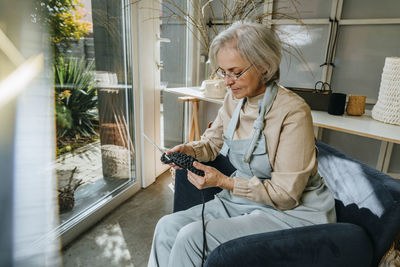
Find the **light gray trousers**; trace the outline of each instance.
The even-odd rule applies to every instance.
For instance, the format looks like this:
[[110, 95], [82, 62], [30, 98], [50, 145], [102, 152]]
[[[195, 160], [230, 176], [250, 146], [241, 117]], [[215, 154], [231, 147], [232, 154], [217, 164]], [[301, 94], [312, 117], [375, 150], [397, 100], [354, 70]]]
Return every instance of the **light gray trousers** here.
[[[281, 211], [266, 205], [230, 195], [229, 191], [223, 190], [216, 195], [214, 199], [206, 203], [205, 210], [206, 232], [207, 247], [205, 252], [206, 256], [219, 245], [230, 240], [247, 235], [274, 231], [310, 225], [336, 222], [335, 204], [333, 196], [317, 172], [309, 181], [300, 200], [302, 204], [291, 210]], [[189, 209], [164, 216], [158, 223], [155, 230], [148, 267], [163, 266], [178, 267], [201, 266], [203, 242], [203, 237], [201, 215], [202, 205], [198, 205]]]
[[[201, 266], [203, 242], [203, 237], [201, 215], [202, 205], [198, 205], [187, 210], [178, 212], [162, 217], [157, 224], [155, 231], [148, 265], [149, 267], [158, 266], [183, 267], [196, 266]], [[215, 199], [206, 203], [205, 211], [206, 231], [206, 237], [207, 241], [206, 254], [207, 255], [218, 246], [222, 243], [243, 236], [260, 233], [291, 228], [299, 225], [291, 225], [282, 221], [278, 213], [274, 216], [275, 212], [280, 213], [273, 209], [269, 209], [271, 213], [267, 213], [254, 207], [241, 207], [240, 210], [234, 208], [228, 203], [223, 203], [217, 196]], [[309, 223], [302, 223], [303, 226]]]

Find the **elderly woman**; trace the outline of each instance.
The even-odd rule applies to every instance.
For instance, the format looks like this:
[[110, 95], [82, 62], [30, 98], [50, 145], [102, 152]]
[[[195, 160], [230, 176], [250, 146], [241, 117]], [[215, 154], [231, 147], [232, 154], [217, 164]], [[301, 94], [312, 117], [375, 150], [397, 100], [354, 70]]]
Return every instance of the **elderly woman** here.
[[[230, 89], [225, 98], [224, 103], [211, 127], [206, 130], [201, 140], [177, 146], [169, 151], [188, 154], [202, 162], [213, 161], [219, 153], [228, 157], [236, 170], [229, 178], [214, 168], [195, 162], [193, 166], [205, 172], [204, 178], [188, 171], [187, 179], [198, 188], [219, 187], [223, 189], [213, 200], [206, 203], [205, 218], [206, 255], [222, 243], [242, 236], [309, 225], [336, 222], [334, 200], [317, 171], [317, 161], [311, 114], [308, 106], [301, 98], [277, 84], [279, 76], [279, 67], [281, 59], [281, 44], [276, 34], [266, 26], [256, 23], [238, 22], [216, 36], [211, 45], [209, 55], [211, 63]], [[158, 222], [155, 232], [148, 266], [198, 266], [202, 265], [203, 237], [201, 216], [202, 206], [198, 205], [190, 209], [165, 216]]]

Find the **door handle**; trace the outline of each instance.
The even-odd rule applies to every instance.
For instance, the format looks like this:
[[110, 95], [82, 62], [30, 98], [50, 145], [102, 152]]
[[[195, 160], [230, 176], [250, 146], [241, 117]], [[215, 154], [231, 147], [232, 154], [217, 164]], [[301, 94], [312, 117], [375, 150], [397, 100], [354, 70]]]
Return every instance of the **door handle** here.
[[159, 62], [161, 63], [156, 62], [156, 67], [157, 65], [158, 70], [164, 69], [164, 66], [162, 61]]
[[166, 38], [159, 37], [161, 36], [158, 34], [156, 34], [156, 40], [160, 42], [170, 43], [172, 41], [170, 39]]

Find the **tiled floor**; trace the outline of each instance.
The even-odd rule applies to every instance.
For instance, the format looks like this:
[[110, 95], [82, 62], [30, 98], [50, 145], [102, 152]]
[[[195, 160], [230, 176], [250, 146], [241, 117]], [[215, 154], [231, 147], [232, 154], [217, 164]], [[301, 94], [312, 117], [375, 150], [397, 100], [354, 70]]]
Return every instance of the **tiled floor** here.
[[148, 258], [153, 234], [156, 223], [163, 215], [171, 213], [173, 205], [173, 193], [169, 186], [171, 179], [170, 173], [166, 172], [157, 179], [155, 183], [147, 188], [140, 191], [76, 240], [74, 241], [63, 250], [63, 263], [65, 267], [94, 266], [133, 266], [137, 267], [146, 266]]

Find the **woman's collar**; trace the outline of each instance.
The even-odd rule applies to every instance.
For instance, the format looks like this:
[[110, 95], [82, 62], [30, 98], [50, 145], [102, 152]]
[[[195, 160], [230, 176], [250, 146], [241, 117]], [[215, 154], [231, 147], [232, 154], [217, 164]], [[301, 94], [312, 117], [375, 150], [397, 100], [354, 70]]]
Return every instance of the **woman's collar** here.
[[254, 106], [252, 105], [257, 106], [258, 106], [259, 99], [260, 100], [262, 100], [264, 96], [265, 92], [256, 96], [250, 97], [246, 97], [246, 101], [249, 105]]

